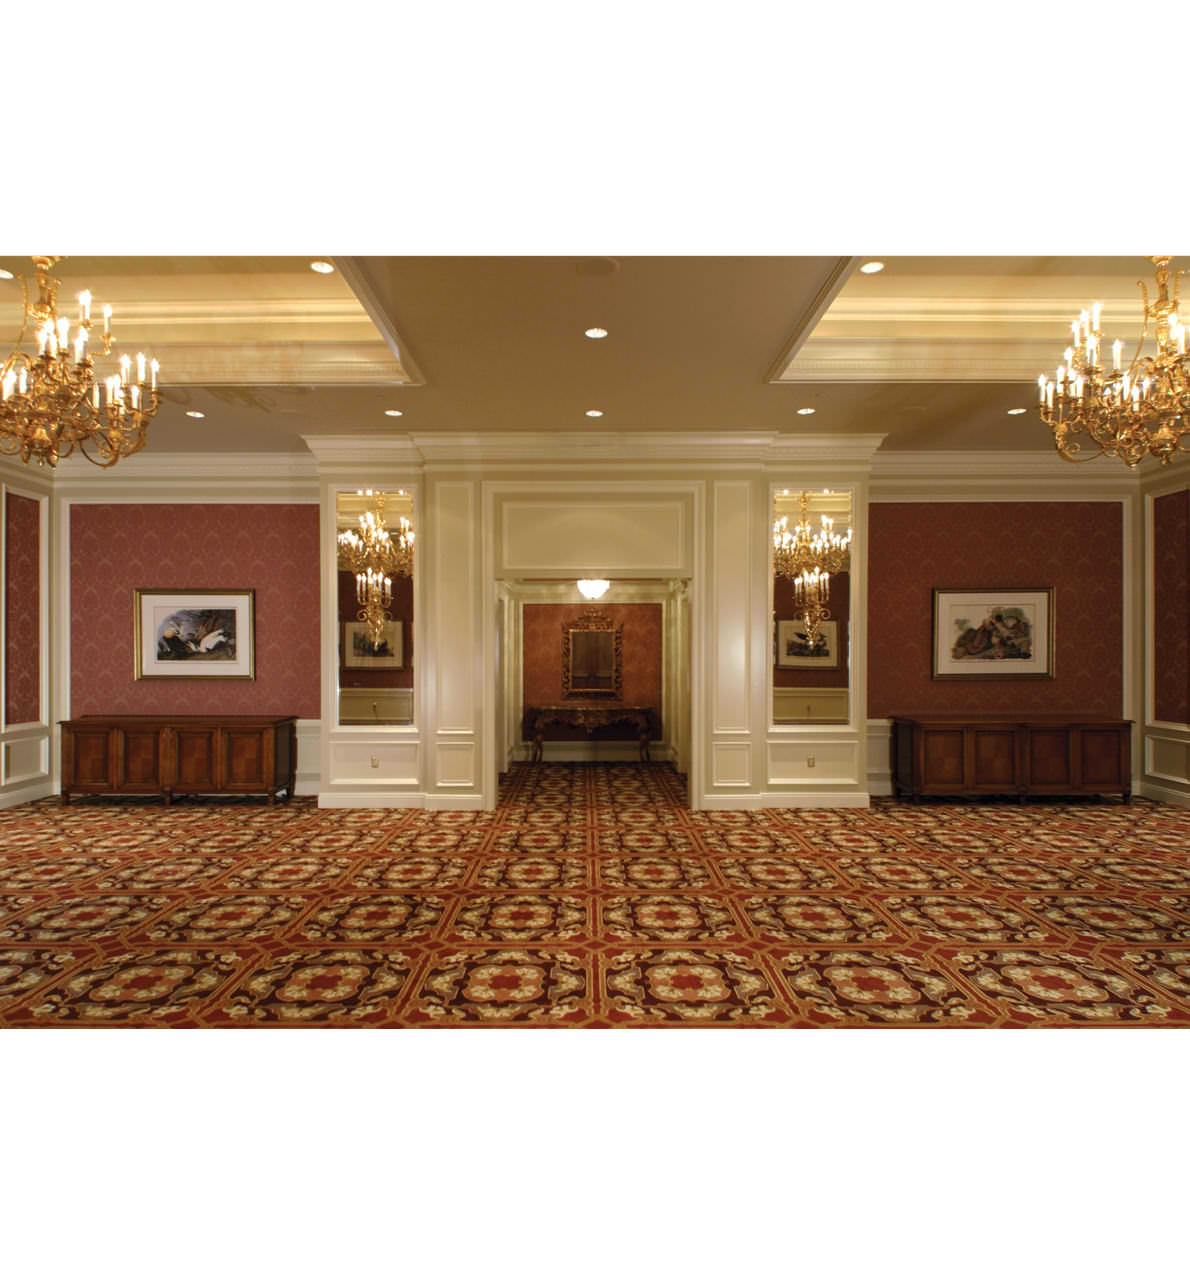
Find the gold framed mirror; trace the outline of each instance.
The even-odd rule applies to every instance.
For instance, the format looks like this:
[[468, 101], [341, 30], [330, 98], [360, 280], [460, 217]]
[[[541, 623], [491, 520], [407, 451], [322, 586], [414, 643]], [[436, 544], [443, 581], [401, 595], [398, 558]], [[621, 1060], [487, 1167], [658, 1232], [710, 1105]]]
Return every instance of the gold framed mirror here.
[[598, 697], [617, 700], [622, 699], [622, 652], [621, 629], [611, 618], [590, 607], [580, 618], [563, 624], [562, 655], [563, 697], [568, 698]]

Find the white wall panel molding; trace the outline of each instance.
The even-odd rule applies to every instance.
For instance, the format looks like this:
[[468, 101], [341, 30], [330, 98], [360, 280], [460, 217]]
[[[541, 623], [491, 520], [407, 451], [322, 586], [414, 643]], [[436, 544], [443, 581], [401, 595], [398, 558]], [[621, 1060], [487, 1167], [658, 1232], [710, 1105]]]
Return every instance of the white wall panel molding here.
[[[752, 764], [753, 756], [753, 746], [750, 738], [730, 741], [715, 739], [711, 745], [711, 785], [714, 790], [751, 790], [753, 786]], [[704, 805], [716, 807], [721, 805], [714, 795]]]
[[81, 502], [104, 503], [233, 503], [261, 503], [318, 502], [318, 461], [302, 453], [152, 453], [148, 451], [121, 461], [117, 469], [106, 471], [72, 457], [58, 465], [54, 481], [54, 494]]
[[[711, 519], [708, 532], [711, 573], [710, 666], [711, 716], [710, 729], [715, 737], [728, 733], [750, 734], [751, 728], [751, 657], [753, 485], [745, 481], [713, 482], [711, 490]], [[710, 778], [718, 783], [719, 773], [715, 770]]]
[[297, 749], [297, 766], [295, 780], [295, 795], [311, 796], [319, 793], [320, 783], [321, 719], [298, 719], [296, 725]]
[[[477, 482], [428, 479], [424, 538], [419, 538], [420, 566], [428, 624], [418, 661], [431, 698], [426, 724], [430, 760], [427, 764], [426, 793], [447, 790], [483, 793], [481, 729], [485, 717], [495, 719], [489, 687], [496, 679], [496, 658], [483, 641], [494, 631], [494, 616], [485, 610], [481, 616], [480, 497]], [[485, 609], [489, 598], [482, 594]]]
[[1190, 807], [1190, 726], [1163, 722], [1155, 722], [1145, 725], [1143, 739], [1143, 755], [1139, 786], [1134, 786], [1142, 796]]

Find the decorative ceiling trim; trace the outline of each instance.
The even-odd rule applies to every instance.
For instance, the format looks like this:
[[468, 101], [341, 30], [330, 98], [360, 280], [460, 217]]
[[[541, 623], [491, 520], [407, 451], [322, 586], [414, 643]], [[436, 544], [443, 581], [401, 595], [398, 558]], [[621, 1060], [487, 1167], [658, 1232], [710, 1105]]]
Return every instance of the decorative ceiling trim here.
[[407, 374], [409, 384], [423, 387], [426, 381], [397, 331], [396, 322], [382, 302], [369, 274], [359, 259], [354, 257], [337, 257], [332, 260], [345, 282], [351, 289], [381, 335], [390, 351]]
[[861, 260], [857, 256], [840, 257], [812, 303], [795, 325], [792, 334], [765, 378], [767, 383], [780, 382], [780, 376], [795, 358], [802, 347], [832, 304], [848, 279]]
[[377, 434], [345, 436], [303, 435], [303, 440], [322, 465], [405, 460], [416, 463], [484, 464], [515, 462], [539, 467], [562, 463], [660, 463], [672, 468], [729, 463], [736, 465], [790, 464], [800, 461], [830, 464], [866, 465], [884, 440], [885, 434], [827, 435], [745, 430], [727, 433], [644, 432], [640, 433], [581, 433], [563, 434], [543, 432]]
[[986, 339], [865, 337], [861, 338], [812, 339], [806, 343], [798, 360], [773, 382], [784, 384], [836, 382], [919, 382], [923, 383], [1036, 382], [1038, 374], [1052, 366], [1058, 338], [1029, 342]]
[[368, 342], [296, 340], [171, 343], [153, 344], [152, 351], [170, 377], [163, 387], [163, 392], [170, 386], [252, 386], [286, 387], [318, 385], [410, 385], [408, 373], [395, 361], [386, 346], [375, 339]]

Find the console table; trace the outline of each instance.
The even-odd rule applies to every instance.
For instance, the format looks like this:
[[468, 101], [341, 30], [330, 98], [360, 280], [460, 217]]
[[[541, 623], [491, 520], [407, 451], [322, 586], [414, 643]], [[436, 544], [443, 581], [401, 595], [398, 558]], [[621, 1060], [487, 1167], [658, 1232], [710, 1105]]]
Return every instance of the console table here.
[[296, 767], [296, 717], [212, 716], [92, 715], [62, 722], [61, 769], [63, 802], [69, 804], [72, 794], [161, 795], [167, 806], [176, 795], [267, 794], [270, 805], [282, 789], [289, 801], [293, 799]]
[[543, 732], [553, 726], [576, 729], [585, 733], [622, 724], [631, 728], [639, 740], [640, 761], [650, 761], [649, 752], [650, 728], [653, 710], [645, 707], [582, 705], [570, 705], [529, 707], [525, 711], [524, 723], [527, 735], [533, 742], [531, 762], [541, 762], [543, 747]]
[[893, 717], [891, 758], [894, 789], [898, 797], [908, 794], [916, 802], [924, 795], [1015, 794], [1021, 800], [1030, 795], [1093, 795], [1120, 793], [1127, 804], [1131, 793], [1131, 721], [1107, 719], [1077, 719], [1066, 716], [956, 716], [917, 715]]

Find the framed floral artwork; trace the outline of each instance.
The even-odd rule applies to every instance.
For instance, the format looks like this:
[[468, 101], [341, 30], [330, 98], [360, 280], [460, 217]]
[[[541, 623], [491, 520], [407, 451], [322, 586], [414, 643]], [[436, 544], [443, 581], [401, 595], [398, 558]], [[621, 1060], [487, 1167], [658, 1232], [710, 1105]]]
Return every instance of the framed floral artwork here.
[[1024, 589], [935, 589], [933, 593], [933, 679], [960, 679], [1053, 678], [1054, 592], [1052, 588]]
[[135, 589], [134, 594], [134, 679], [254, 679], [254, 590]]

